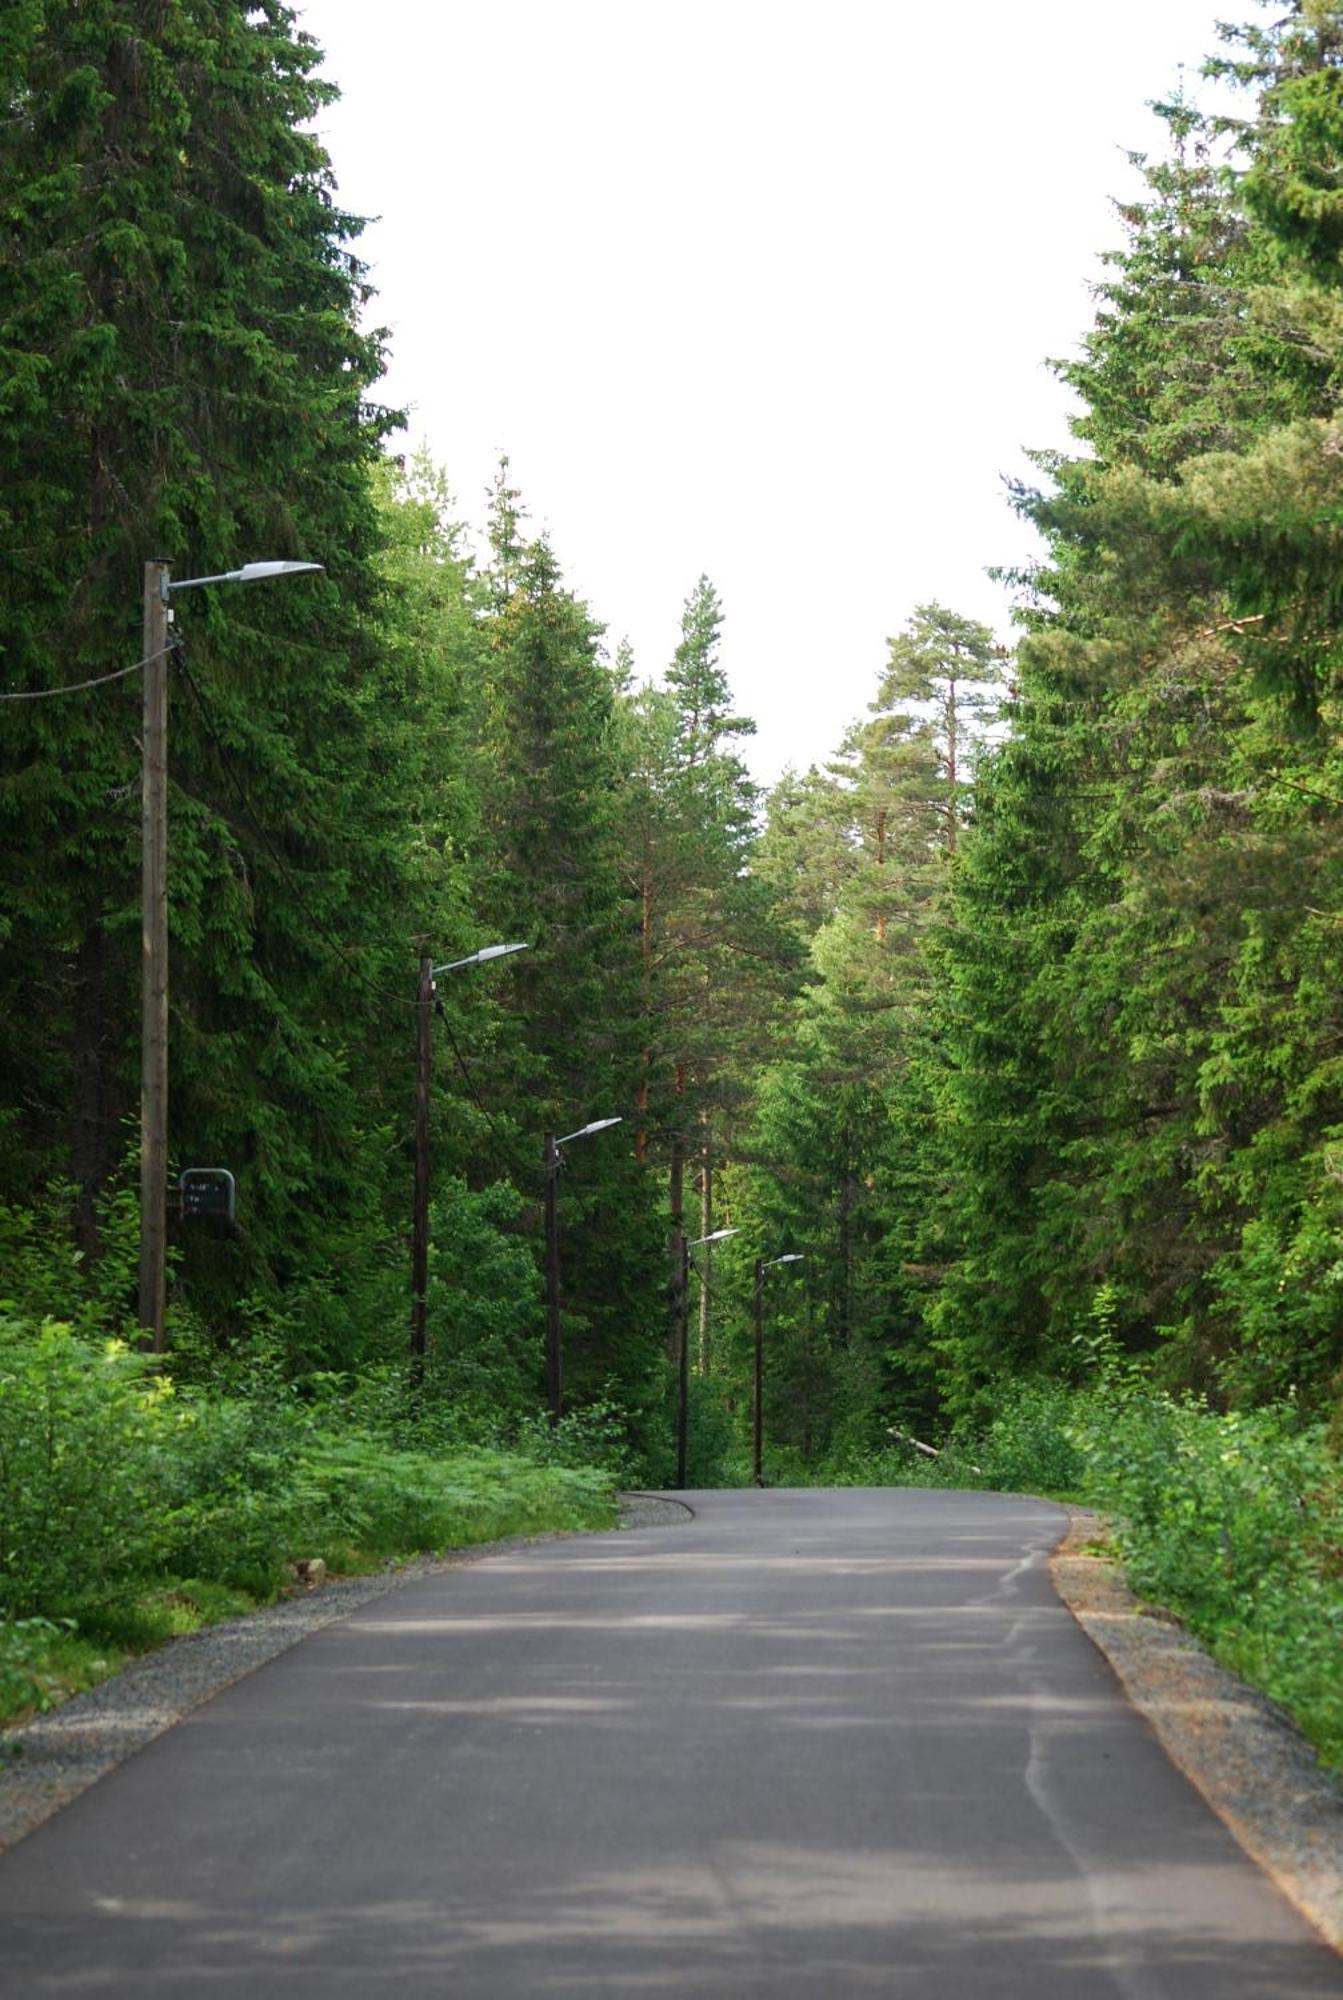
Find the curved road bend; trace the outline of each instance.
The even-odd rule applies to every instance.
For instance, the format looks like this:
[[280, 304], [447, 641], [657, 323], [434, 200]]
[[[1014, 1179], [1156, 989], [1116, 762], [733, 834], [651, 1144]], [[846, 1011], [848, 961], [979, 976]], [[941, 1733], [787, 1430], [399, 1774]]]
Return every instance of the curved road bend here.
[[408, 1584], [309, 1638], [201, 1708], [0, 1859], [0, 1993], [122, 2000], [588, 2000], [594, 1995], [821, 2000], [873, 1995], [939, 2000], [1304, 2000], [1343, 1993], [1343, 1963], [1318, 1942], [1169, 1764], [1051, 1588], [1044, 1559], [1063, 1525], [1058, 1509], [1029, 1500], [915, 1490], [695, 1494], [696, 1517], [683, 1526], [544, 1544]]

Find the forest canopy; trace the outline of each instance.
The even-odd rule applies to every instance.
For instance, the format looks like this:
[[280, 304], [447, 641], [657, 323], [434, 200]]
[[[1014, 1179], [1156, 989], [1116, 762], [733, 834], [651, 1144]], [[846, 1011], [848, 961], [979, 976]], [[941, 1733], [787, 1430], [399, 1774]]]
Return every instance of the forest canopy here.
[[[1343, 9], [1305, 2], [1225, 36], [1208, 74], [1235, 88], [1236, 115], [1171, 100], [1072, 360], [1075, 450], [1045, 457], [1015, 503], [1040, 533], [1039, 563], [1012, 579], [1015, 643], [937, 601], [919, 603], [872, 664], [871, 703], [829, 758], [759, 790], [731, 683], [732, 611], [709, 576], [688, 577], [674, 656], [637, 662], [577, 594], [502, 463], [483, 523], [462, 520], [443, 469], [402, 449], [359, 240], [312, 122], [335, 88], [289, 7], [210, 0], [21, 0], [0, 25], [0, 646], [0, 1229], [5, 1314], [134, 1341], [141, 882], [139, 657], [142, 565], [167, 554], [179, 576], [218, 575], [259, 557], [320, 562], [320, 576], [181, 599], [173, 630], [169, 739], [170, 1167], [227, 1166], [238, 1188], [232, 1228], [172, 1215], [167, 1371], [182, 1382], [380, 1385], [467, 1439], [505, 1443], [546, 1412], [547, 1137], [621, 1121], [563, 1150], [558, 1250], [567, 1407], [609, 1416], [646, 1479], [670, 1478], [684, 1329], [697, 1477], [747, 1476], [754, 1313], [770, 1317], [766, 1428], [777, 1476], [807, 1476], [985, 1419], [1011, 1382], [1080, 1380], [1102, 1342], [1162, 1387], [1233, 1407], [1331, 1408], [1343, 1368], [1343, 562]], [[506, 939], [526, 953], [437, 977], [428, 1053], [428, 1274], [423, 1365], [408, 1355], [421, 958], [449, 966]]]

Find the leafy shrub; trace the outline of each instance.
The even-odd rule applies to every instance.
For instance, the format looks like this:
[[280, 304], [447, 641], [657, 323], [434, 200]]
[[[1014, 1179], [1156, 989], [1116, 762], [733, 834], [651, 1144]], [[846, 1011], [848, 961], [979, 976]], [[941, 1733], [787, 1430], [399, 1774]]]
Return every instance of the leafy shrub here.
[[[313, 1384], [306, 1398], [272, 1376], [253, 1382], [251, 1395], [174, 1394], [167, 1380], [122, 1344], [83, 1341], [62, 1324], [0, 1321], [0, 1618], [73, 1613], [107, 1630], [108, 1606], [146, 1589], [153, 1578], [185, 1577], [267, 1596], [279, 1585], [287, 1558], [318, 1553], [359, 1561], [550, 1528], [607, 1525], [623, 1437], [619, 1412], [609, 1405], [580, 1413], [554, 1430], [540, 1424], [530, 1438], [531, 1452], [402, 1448], [358, 1425], [335, 1377]], [[387, 1408], [399, 1407], [399, 1390], [386, 1384]], [[356, 1399], [354, 1415], [373, 1413]]]
[[629, 1474], [629, 1447], [626, 1432], [626, 1413], [618, 1404], [606, 1399], [566, 1413], [557, 1425], [537, 1414], [512, 1426], [511, 1441], [519, 1452], [541, 1464], [600, 1470], [616, 1483]]
[[52, 1655], [59, 1650], [59, 1642], [69, 1634], [73, 1621], [34, 1617], [20, 1620], [0, 1620], [0, 1715], [7, 1716], [36, 1711], [40, 1714], [56, 1704], [68, 1691], [62, 1679], [52, 1671]]
[[1193, 1399], [1180, 1400], [1150, 1393], [1096, 1397], [1080, 1415], [1078, 1435], [1087, 1460], [1089, 1494], [1115, 1518], [1130, 1582], [1139, 1594], [1178, 1615], [1232, 1667], [1290, 1709], [1330, 1761], [1343, 1759], [1343, 1477], [1322, 1425], [1302, 1425], [1291, 1404], [1248, 1413], [1217, 1414]]
[[244, 1398], [185, 1398], [161, 1433], [153, 1480], [164, 1507], [162, 1566], [171, 1574], [208, 1579], [265, 1596], [278, 1585], [285, 1562], [312, 1533], [310, 1523], [321, 1497], [304, 1486], [301, 1473], [303, 1447], [308, 1427], [306, 1414], [290, 1395], [274, 1390]]
[[28, 1205], [0, 1204], [0, 1314], [35, 1325], [51, 1319], [87, 1339], [132, 1336], [135, 1326], [133, 1306], [136, 1295], [139, 1228], [138, 1197], [132, 1175], [111, 1181], [96, 1206], [101, 1254], [94, 1263], [85, 1258], [72, 1233], [76, 1190], [62, 1183], [53, 1183]]
[[1075, 1397], [1058, 1381], [1025, 1378], [1003, 1386], [999, 1408], [982, 1435], [952, 1454], [957, 1461], [973, 1460], [972, 1482], [995, 1490], [1055, 1493], [1078, 1492], [1086, 1477], [1086, 1459], [1074, 1436]]
[[340, 1544], [377, 1556], [463, 1546], [508, 1535], [551, 1529], [606, 1526], [614, 1519], [610, 1477], [592, 1468], [537, 1464], [536, 1460], [497, 1452], [463, 1451], [444, 1458], [388, 1448], [364, 1436], [315, 1437], [304, 1450], [301, 1472], [314, 1546]]
[[163, 1514], [152, 1471], [153, 1443], [162, 1426], [165, 1386], [143, 1359], [115, 1341], [96, 1346], [76, 1337], [66, 1324], [0, 1320], [0, 1615], [58, 1611], [106, 1598], [155, 1566], [162, 1552]]

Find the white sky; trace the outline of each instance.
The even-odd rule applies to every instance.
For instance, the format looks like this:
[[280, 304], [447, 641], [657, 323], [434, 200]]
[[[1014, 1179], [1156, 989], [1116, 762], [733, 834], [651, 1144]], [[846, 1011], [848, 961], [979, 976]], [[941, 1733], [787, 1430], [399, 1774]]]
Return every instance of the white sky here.
[[888, 635], [930, 597], [1010, 633], [1006, 595], [984, 572], [1028, 553], [1028, 535], [1006, 506], [1002, 478], [1028, 472], [1023, 448], [1066, 445], [1067, 398], [1044, 359], [1071, 352], [1089, 320], [1098, 253], [1119, 237], [1110, 199], [1133, 189], [1125, 150], [1160, 147], [1159, 126], [1145, 109], [1215, 46], [1214, 18], [1255, 12], [1206, 0], [974, 0], [917, 8], [900, 0], [659, 0], [297, 0], [344, 100], [320, 121], [345, 207], [380, 219], [363, 238], [393, 349], [385, 400], [411, 408], [410, 435], [446, 467], [461, 516], [478, 525], [497, 456], [505, 450], [535, 526], [547, 528], [567, 577], [616, 640], [629, 635], [641, 675], [660, 674], [676, 644], [682, 605], [701, 570], [715, 581], [726, 609], [722, 657], [739, 706], [760, 724], [749, 758], [761, 782], [828, 755], [874, 693]]

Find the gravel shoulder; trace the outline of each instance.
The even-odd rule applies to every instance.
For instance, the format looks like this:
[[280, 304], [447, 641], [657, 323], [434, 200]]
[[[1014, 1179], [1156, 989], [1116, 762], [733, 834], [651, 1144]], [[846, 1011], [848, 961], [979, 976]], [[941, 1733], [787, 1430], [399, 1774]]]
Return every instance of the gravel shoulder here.
[[[319, 1629], [414, 1578], [460, 1567], [556, 1536], [526, 1536], [415, 1559], [367, 1576], [332, 1580], [240, 1619], [207, 1627], [166, 1644], [135, 1661], [116, 1676], [29, 1723], [0, 1734], [0, 1853], [15, 1843], [108, 1772], [216, 1694]], [[619, 1530], [682, 1523], [693, 1511], [684, 1504], [647, 1494], [620, 1495]]]
[[1131, 1704], [1150, 1722], [1166, 1752], [1248, 1853], [1335, 1950], [1343, 1951], [1343, 1785], [1320, 1768], [1313, 1750], [1273, 1701], [1251, 1689], [1211, 1659], [1180, 1625], [1145, 1610], [1127, 1589], [1117, 1564], [1093, 1551], [1106, 1526], [1095, 1514], [1073, 1509], [1070, 1528], [1050, 1561], [1056, 1592], [1112, 1668]]

